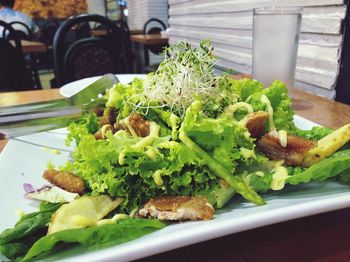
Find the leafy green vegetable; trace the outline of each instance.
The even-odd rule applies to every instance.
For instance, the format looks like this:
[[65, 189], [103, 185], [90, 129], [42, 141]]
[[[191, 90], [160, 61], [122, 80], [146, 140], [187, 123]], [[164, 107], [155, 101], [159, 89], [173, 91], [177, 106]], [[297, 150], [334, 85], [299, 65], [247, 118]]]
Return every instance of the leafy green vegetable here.
[[21, 217], [21, 219], [16, 223], [14, 228], [4, 230], [0, 235], [0, 244], [4, 244], [26, 237], [30, 235], [34, 235], [38, 232], [44, 228], [46, 228], [49, 222], [54, 211], [55, 211], [59, 208], [60, 204], [56, 204], [49, 208], [45, 208], [45, 210], [27, 214]]
[[342, 183], [346, 184], [350, 184], [350, 168], [349, 168], [345, 170], [338, 175], [338, 180]]
[[310, 130], [306, 130], [296, 129], [293, 133], [294, 135], [306, 138], [307, 139], [317, 141], [331, 133], [334, 130], [326, 127], [316, 126]]
[[289, 184], [296, 185], [302, 183], [307, 183], [311, 181], [323, 181], [331, 177], [334, 177], [346, 170], [350, 168], [350, 150], [344, 150], [335, 153], [331, 156], [313, 165], [307, 169], [288, 178], [287, 181]]
[[29, 249], [32, 244], [39, 238], [47, 233], [47, 227], [49, 223], [53, 213], [58, 209], [61, 204], [53, 204], [45, 202], [42, 202], [40, 206], [40, 211], [24, 215], [16, 224], [14, 228], [4, 230], [0, 235], [0, 253], [13, 260], [25, 254]]
[[[103, 140], [95, 140], [92, 134], [88, 134], [85, 130], [80, 142], [73, 154], [75, 161], [67, 163], [64, 169], [74, 173], [83, 178], [94, 194], [108, 193], [112, 196], [123, 197], [125, 200], [121, 206], [121, 211], [131, 212], [134, 208], [139, 207], [141, 203], [154, 196], [171, 195], [194, 195], [197, 191], [209, 188], [211, 185], [216, 183], [216, 176], [209, 171], [204, 162], [182, 144], [175, 141], [168, 141], [171, 136], [161, 137], [156, 134], [145, 138], [128, 136], [125, 132], [120, 132], [116, 135], [107, 135], [109, 139]], [[80, 132], [80, 129], [71, 129], [71, 133], [75, 131]], [[157, 177], [162, 179], [154, 179]]]
[[0, 254], [1, 254], [12, 260], [14, 260], [17, 258], [21, 257], [26, 254], [30, 247], [28, 244], [26, 244], [19, 242], [11, 242], [13, 243], [0, 244]]
[[293, 130], [295, 127], [293, 119], [294, 113], [291, 107], [291, 99], [288, 95], [288, 90], [284, 83], [280, 81], [276, 81], [268, 88], [264, 89], [264, 93], [270, 101], [274, 111], [273, 116], [276, 128], [278, 130], [284, 129], [285, 130]]
[[245, 158], [241, 149], [253, 151], [255, 146], [252, 139], [247, 134], [247, 129], [235, 121], [232, 114], [223, 114], [218, 118], [208, 118], [201, 110], [201, 103], [197, 100], [187, 109], [185, 117], [180, 128], [200, 146], [207, 151], [211, 152], [213, 158], [220, 162], [229, 172], [234, 173], [239, 161], [249, 163], [255, 158], [254, 152], [250, 157]]
[[273, 109], [273, 118], [277, 129], [293, 130], [295, 128], [293, 122], [293, 117], [294, 113], [291, 107], [291, 100], [288, 94], [288, 90], [283, 82], [277, 81], [273, 82], [271, 86], [263, 89], [263, 84], [255, 80], [249, 79], [245, 79], [237, 80], [229, 79], [229, 84], [232, 92], [237, 94], [239, 98], [238, 102], [239, 101], [246, 102], [252, 105], [255, 111], [259, 111], [261, 110], [266, 111], [266, 106], [261, 99], [264, 94], [269, 100]]
[[[288, 175], [283, 178], [287, 184], [296, 185], [303, 183], [307, 183], [311, 181], [316, 181], [320, 182], [333, 177], [337, 177], [341, 182], [346, 183], [350, 183], [350, 150], [345, 150], [334, 153], [332, 156], [317, 163], [308, 168], [296, 167], [287, 167]], [[260, 166], [261, 171], [251, 172], [253, 173], [246, 172], [241, 175], [244, 181], [252, 187], [255, 191], [260, 192], [266, 192], [273, 189], [272, 185], [275, 178], [274, 175], [275, 174], [273, 168], [268, 169], [264, 169], [264, 167]]]
[[[151, 197], [166, 195], [193, 195], [219, 187], [218, 177], [228, 179], [233, 187], [232, 192], [244, 193], [249, 198], [262, 205], [263, 201], [251, 188], [243, 183], [238, 175], [248, 167], [264, 162], [267, 158], [255, 152], [255, 143], [243, 123], [247, 114], [253, 111], [268, 110], [267, 104], [261, 98], [266, 96], [273, 109], [273, 120], [278, 128], [293, 128], [293, 112], [290, 106], [290, 99], [287, 95], [287, 90], [283, 83], [277, 81], [264, 90], [263, 85], [256, 80], [248, 79], [236, 81], [230, 79], [226, 76], [215, 76], [212, 69], [213, 64], [212, 49], [209, 42], [204, 42], [197, 50], [184, 43], [169, 50], [171, 55], [166, 58], [156, 73], [148, 75], [145, 80], [137, 79], [129, 85], [117, 84], [109, 92], [107, 106], [115, 108], [119, 113], [117, 119], [123, 119], [133, 112], [137, 112], [157, 124], [158, 131], [156, 136], [144, 138], [129, 136], [125, 131], [120, 131], [104, 140], [95, 140], [88, 123], [97, 123], [95, 118], [86, 119], [80, 123], [71, 125], [69, 139], [75, 139], [78, 145], [73, 155], [74, 161], [65, 165], [64, 170], [72, 172], [83, 178], [93, 194], [108, 194], [126, 199], [120, 210], [130, 212]], [[190, 140], [207, 153], [208, 158], [203, 158], [202, 154], [193, 154], [192, 149], [179, 140], [179, 128], [184, 131]]]
[[66, 145], [68, 145], [69, 146], [71, 141], [75, 140], [78, 145], [79, 143], [82, 138], [83, 137], [88, 134], [94, 134], [98, 129], [99, 128], [98, 123], [98, 119], [96, 115], [92, 113], [83, 116], [79, 121], [71, 123], [68, 127], [69, 132], [66, 139]]
[[53, 251], [56, 246], [63, 243], [70, 244], [78, 243], [83, 246], [94, 246], [99, 248], [124, 243], [155, 231], [165, 227], [165, 223], [158, 220], [146, 219], [126, 219], [122, 220], [119, 220], [112, 224], [108, 224], [100, 226], [95, 226], [82, 229], [70, 229], [54, 233], [43, 237], [36, 242], [34, 244], [25, 256], [21, 261], [28, 261], [40, 255], [44, 255], [51, 251]]
[[39, 210], [42, 211], [46, 211], [53, 212], [57, 210], [61, 205], [60, 203], [52, 203], [45, 201], [41, 201], [39, 206]]
[[144, 99], [140, 94], [143, 89], [143, 81], [137, 78], [129, 85], [124, 85], [120, 83], [117, 84], [110, 89], [107, 95], [108, 96], [107, 107], [112, 107], [119, 111], [119, 117], [124, 118], [128, 116], [133, 110], [140, 107], [140, 100]]
[[180, 136], [179, 134], [180, 139], [188, 148], [196, 153], [196, 154], [204, 159], [211, 170], [219, 177], [225, 180], [231, 187], [245, 198], [250, 201], [256, 204], [261, 205], [265, 204], [265, 201], [252, 189], [238, 176], [231, 175], [227, 169], [214, 159], [212, 158], [202, 149], [188, 137], [186, 135], [183, 131], [180, 131]]
[[232, 198], [235, 193], [235, 190], [224, 181], [219, 181], [219, 183], [214, 185], [207, 189], [198, 192], [197, 195], [200, 195], [206, 197], [211, 204], [215, 207], [217, 208], [221, 208]]
[[273, 117], [275, 128], [278, 130], [292, 130], [296, 128], [294, 124], [293, 119], [294, 112], [291, 107], [291, 99], [288, 95], [288, 90], [285, 85], [285, 84], [279, 81], [274, 81], [271, 86], [258, 92], [255, 92], [247, 98], [246, 102], [250, 103], [253, 107], [255, 112], [261, 110], [267, 111], [266, 104], [262, 100], [262, 96], [264, 95], [268, 98], [273, 110]]
[[263, 91], [263, 84], [259, 81], [247, 78], [243, 79], [237, 80], [230, 79], [228, 80], [229, 82], [230, 89], [231, 89], [233, 93], [237, 94], [240, 101], [247, 101], [247, 99], [251, 96], [256, 93], [259, 93]]
[[266, 172], [258, 171], [253, 173], [245, 174], [244, 173], [243, 178], [255, 191], [265, 193], [271, 190], [271, 186], [273, 179], [273, 172]]

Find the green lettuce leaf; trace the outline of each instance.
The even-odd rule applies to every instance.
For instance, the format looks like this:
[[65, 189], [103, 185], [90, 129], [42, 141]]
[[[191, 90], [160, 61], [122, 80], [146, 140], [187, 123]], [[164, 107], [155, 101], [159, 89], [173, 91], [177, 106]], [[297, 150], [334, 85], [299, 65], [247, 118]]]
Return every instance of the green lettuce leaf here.
[[53, 251], [59, 243], [62, 249], [62, 243], [65, 243], [67, 247], [71, 244], [78, 243], [83, 246], [100, 248], [114, 245], [124, 243], [163, 228], [167, 225], [159, 220], [145, 219], [125, 219], [123, 220], [118, 220], [116, 223], [99, 226], [93, 226], [88, 228], [72, 229], [60, 231], [43, 237], [36, 242], [34, 244], [25, 256], [21, 261], [28, 261], [41, 255], [41, 259], [46, 254]]
[[78, 145], [80, 141], [85, 135], [92, 134], [93, 134], [98, 131], [99, 127], [98, 122], [98, 118], [95, 114], [91, 113], [83, 115], [81, 119], [70, 124], [67, 129], [69, 131], [65, 142], [68, 147], [70, 145], [72, 141], [75, 141]]
[[45, 202], [42, 202], [40, 206], [40, 211], [24, 215], [20, 220], [16, 223], [14, 228], [7, 229], [3, 231], [0, 235], [0, 254], [2, 254], [8, 258], [14, 260], [24, 255], [29, 249], [32, 244], [38, 239], [46, 234], [48, 225], [54, 212], [59, 208], [61, 204], [53, 204]]
[[243, 178], [255, 191], [265, 193], [271, 190], [271, 184], [273, 180], [273, 172], [265, 172], [260, 171], [256, 172], [244, 174], [243, 173]]
[[240, 176], [235, 176], [229, 172], [226, 168], [213, 158], [199, 146], [186, 135], [185, 132], [180, 130], [179, 136], [181, 141], [192, 151], [199, 157], [203, 158], [210, 169], [214, 173], [219, 177], [226, 181], [231, 187], [249, 201], [254, 203], [258, 205], [262, 205], [266, 203], [251, 187], [242, 180]]
[[350, 168], [349, 168], [347, 169], [346, 169], [338, 175], [338, 180], [342, 183], [350, 185]]
[[124, 118], [128, 116], [133, 110], [132, 105], [137, 105], [142, 98], [140, 94], [143, 89], [143, 79], [135, 78], [130, 85], [125, 85], [121, 83], [115, 85], [109, 90], [107, 94], [108, 100], [106, 104], [107, 108], [112, 107], [116, 109], [120, 113], [119, 117]]
[[[12, 243], [0, 244], [0, 254], [4, 255], [5, 256], [12, 261], [13, 261], [18, 258], [23, 256], [26, 254], [30, 247], [27, 244], [19, 242], [10, 242]], [[28, 243], [28, 241], [24, 241], [27, 243]]]
[[262, 83], [258, 81], [253, 79], [246, 78], [244, 79], [237, 80], [229, 79], [228, 82], [229, 87], [230, 85], [231, 92], [238, 95], [240, 100], [241, 101], [245, 101], [252, 95], [263, 91], [263, 85]]
[[81, 177], [92, 191], [93, 194], [100, 194], [107, 193], [112, 196], [121, 197], [125, 199], [120, 209], [129, 213], [135, 208], [140, 206], [144, 202], [154, 196], [171, 195], [194, 195], [197, 191], [209, 188], [212, 184], [216, 183], [216, 176], [210, 172], [204, 161], [198, 157], [181, 143], [174, 141], [169, 141], [170, 136], [139, 137], [132, 137], [123, 132], [113, 135], [111, 133], [107, 134], [107, 139], [103, 140], [96, 140], [92, 135], [85, 131], [80, 141], [72, 155], [75, 162], [68, 162], [62, 169], [73, 173]]
[[261, 98], [264, 94], [269, 100], [273, 109], [273, 118], [275, 126], [277, 130], [281, 130], [281, 129], [290, 131], [296, 129], [294, 124], [293, 119], [294, 112], [291, 107], [291, 99], [288, 95], [288, 90], [282, 82], [278, 81], [274, 81], [271, 86], [260, 91], [253, 93], [244, 101], [250, 103], [253, 107], [255, 111], [266, 111], [266, 106], [261, 100]]
[[41, 211], [36, 212], [27, 214], [21, 217], [21, 219], [16, 223], [14, 228], [7, 229], [3, 231], [0, 235], [0, 244], [4, 244], [35, 234], [40, 231], [47, 226], [50, 221], [52, 214], [59, 208], [60, 204], [52, 205], [52, 206]]
[[334, 130], [326, 127], [316, 126], [309, 130], [305, 130], [299, 129], [294, 130], [293, 134], [300, 137], [303, 137], [310, 140], [317, 141], [321, 139], [329, 134]]
[[295, 174], [287, 179], [287, 183], [295, 185], [302, 183], [307, 183], [311, 181], [323, 181], [329, 178], [334, 177], [349, 169], [350, 167], [350, 150], [342, 150], [344, 151], [339, 151], [335, 153], [329, 157], [315, 164], [301, 172]]
[[[181, 129], [202, 148], [211, 154], [214, 159], [222, 164], [227, 170], [233, 174], [240, 163], [243, 163], [249, 165], [256, 157], [253, 151], [255, 146], [253, 142], [254, 141], [249, 135], [246, 128], [238, 124], [233, 117], [228, 115], [224, 117], [214, 118], [207, 117], [201, 110], [201, 105], [199, 101], [196, 101], [187, 109], [185, 117], [182, 124]], [[241, 150], [252, 151], [251, 155], [246, 154]]]

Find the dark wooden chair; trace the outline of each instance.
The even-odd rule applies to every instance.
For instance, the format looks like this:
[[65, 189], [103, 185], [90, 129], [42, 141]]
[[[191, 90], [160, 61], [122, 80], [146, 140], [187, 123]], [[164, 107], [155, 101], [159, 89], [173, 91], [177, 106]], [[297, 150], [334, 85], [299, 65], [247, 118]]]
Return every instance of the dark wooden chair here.
[[[55, 35], [53, 45], [54, 65], [56, 82], [52, 85], [59, 87], [69, 82], [87, 77], [105, 74], [106, 73], [130, 73], [130, 55], [127, 49], [122, 30], [111, 21], [105, 17], [98, 15], [90, 15], [84, 14], [66, 20], [60, 27]], [[66, 36], [73, 30], [75, 30], [82, 24], [88, 25], [91, 22], [101, 24], [107, 30], [108, 34], [102, 38], [92, 37], [84, 31], [83, 35], [76, 35], [77, 39], [70, 43], [66, 40]]]
[[55, 20], [50, 20], [46, 22], [45, 22], [42, 27], [41, 30], [41, 34], [40, 41], [44, 42], [46, 45], [49, 50], [49, 48], [53, 49], [52, 48], [54, 37], [60, 25], [59, 21]]
[[[125, 21], [121, 20], [117, 20], [112, 22], [117, 26], [120, 40], [123, 48], [121, 49], [125, 50], [125, 55], [127, 56], [127, 60], [128, 62], [126, 66], [127, 66], [127, 70], [130, 74], [134, 72], [133, 66], [134, 56], [132, 50], [132, 44], [130, 38], [130, 31], [128, 25]], [[108, 37], [108, 35], [112, 33], [105, 25], [99, 24], [95, 24], [93, 28], [93, 30], [101, 30], [107, 32], [104, 34], [102, 34], [98, 37], [103, 39], [107, 37]]]
[[3, 27], [3, 31], [7, 31], [11, 37], [14, 44], [10, 43], [6, 38], [0, 38], [0, 92], [9, 91], [14, 91], [29, 90], [34, 88], [34, 84], [30, 73], [27, 69], [23, 57], [22, 48], [20, 39], [17, 36], [15, 31], [10, 24], [0, 20], [0, 27]]
[[[144, 45], [144, 49], [145, 69], [145, 73], [150, 73], [148, 72], [156, 71], [159, 65], [160, 64], [150, 64], [149, 53], [150, 52], [154, 54], [159, 55], [167, 45], [161, 44], [157, 45]], [[144, 25], [143, 30], [143, 34], [159, 34], [167, 28], [165, 24], [159, 19], [155, 18], [150, 18]]]
[[39, 65], [38, 64], [39, 69], [44, 70], [51, 70], [54, 68], [53, 57], [53, 41], [55, 34], [60, 26], [60, 22], [57, 20], [49, 20], [42, 23], [41, 22], [39, 41], [45, 44], [47, 48], [46, 52], [44, 52], [38, 53]]
[[[9, 23], [14, 29], [17, 36], [20, 40], [29, 40], [29, 41], [33, 40], [33, 33], [31, 29], [24, 23], [19, 21], [16, 21]], [[15, 29], [16, 28], [15, 26], [19, 27], [24, 30]], [[6, 31], [2, 32], [5, 33], [5, 32]]]
[[126, 63], [127, 70], [129, 73], [133, 73], [134, 71], [133, 67], [134, 55], [132, 49], [132, 44], [130, 38], [130, 31], [128, 25], [125, 21], [121, 20], [119, 20], [114, 22], [119, 30], [119, 36], [121, 40], [122, 48], [126, 57], [127, 65]]
[[68, 82], [92, 76], [98, 75], [102, 75], [106, 73], [114, 73], [122, 71], [122, 66], [118, 58], [118, 52], [111, 43], [103, 39], [99, 38], [92, 39], [82, 39], [75, 42], [70, 47], [65, 54], [63, 62], [65, 80]]
[[[41, 89], [41, 84], [38, 71], [38, 63], [39, 65], [38, 55], [34, 53], [30, 53], [32, 54], [28, 54], [24, 55], [24, 60], [27, 67], [31, 74], [34, 84], [34, 88], [37, 89]], [[10, 23], [9, 23], [15, 31], [15, 34], [18, 39], [22, 40], [33, 41], [33, 33], [31, 29], [24, 23], [19, 21], [14, 21]], [[8, 40], [13, 40], [14, 38], [13, 34], [9, 33], [8, 34], [8, 30], [4, 30], [3, 33], [3, 38], [7, 39]]]

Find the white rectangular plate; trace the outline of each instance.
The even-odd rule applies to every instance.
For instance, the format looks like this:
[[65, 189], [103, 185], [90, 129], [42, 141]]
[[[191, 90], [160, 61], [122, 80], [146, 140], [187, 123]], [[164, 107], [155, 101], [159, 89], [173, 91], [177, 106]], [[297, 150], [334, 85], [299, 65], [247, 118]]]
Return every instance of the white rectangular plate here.
[[[68, 261], [127, 261], [140, 258], [203, 241], [238, 232], [288, 220], [344, 208], [350, 206], [350, 196], [349, 187], [333, 182], [326, 182], [318, 184], [310, 184], [294, 187], [290, 187], [280, 192], [272, 192], [262, 196], [267, 200], [267, 205], [259, 207], [245, 202], [238, 196], [224, 208], [217, 212], [214, 219], [210, 221], [190, 222], [171, 225], [161, 230], [133, 241], [117, 246], [95, 251], [87, 251], [81, 248], [61, 253], [48, 260], [61, 259]], [[17, 209], [27, 212], [34, 212], [37, 208], [37, 204], [23, 197], [23, 183], [31, 183], [37, 188], [47, 183], [41, 176], [50, 160], [56, 165], [64, 164], [69, 158], [71, 149], [64, 146], [65, 130], [56, 130], [48, 132], [23, 137], [10, 141], [0, 155], [0, 180], [1, 218], [0, 231], [13, 226], [18, 219], [15, 213]], [[296, 116], [295, 121], [298, 127], [308, 129], [317, 124]], [[58, 155], [44, 147], [58, 148], [62, 153]]]

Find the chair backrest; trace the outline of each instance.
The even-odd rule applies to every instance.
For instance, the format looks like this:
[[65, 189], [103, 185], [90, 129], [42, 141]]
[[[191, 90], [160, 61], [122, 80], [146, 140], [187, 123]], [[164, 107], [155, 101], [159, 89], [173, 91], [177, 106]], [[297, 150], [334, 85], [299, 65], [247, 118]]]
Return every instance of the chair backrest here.
[[126, 22], [122, 20], [117, 20], [119, 21], [114, 22], [119, 30], [119, 34], [122, 41], [121, 40], [122, 48], [123, 52], [126, 58], [127, 64], [126, 63], [127, 71], [131, 73], [133, 72], [133, 58], [134, 60], [132, 49], [132, 44], [130, 38], [130, 31], [128, 26]]
[[50, 20], [43, 25], [42, 30], [41, 37], [41, 41], [45, 43], [47, 47], [53, 46], [52, 45], [55, 34], [60, 26], [59, 22], [54, 20]]
[[[166, 30], [167, 27], [166, 26], [160, 19], [155, 18], [151, 18], [144, 24], [143, 31], [144, 34], [160, 34], [160, 32]], [[149, 51], [153, 53], [154, 54], [158, 54], [162, 52], [162, 50], [168, 45], [162, 44], [158, 44], [160, 45], [150, 45], [147, 47]], [[160, 27], [156, 26], [153, 25], [152, 27], [148, 28], [148, 27], [151, 23], [153, 24], [155, 23], [159, 25], [160, 25]]]
[[[125, 49], [122, 32], [115, 24], [107, 18], [99, 15], [92, 15], [84, 14], [66, 20], [59, 28], [55, 35], [53, 45], [54, 65], [56, 81], [57, 86], [61, 86], [66, 83], [85, 77], [99, 75], [106, 73], [129, 73], [128, 59], [129, 55], [127, 54]], [[92, 22], [101, 24], [109, 33], [101, 39], [92, 37], [86, 35], [86, 25]], [[81, 23], [85, 25], [83, 35], [81, 33], [82, 39], [76, 39], [72, 42], [67, 42], [66, 37], [67, 35], [78, 28]], [[79, 33], [74, 36], [79, 37]], [[105, 61], [107, 64], [103, 65]], [[72, 72], [67, 71], [72, 70]]]
[[4, 28], [3, 29], [3, 33], [2, 38], [8, 40], [8, 37], [6, 36], [10, 36], [11, 37], [13, 42], [14, 42], [14, 46], [18, 53], [22, 55], [22, 47], [20, 38], [17, 37], [16, 32], [11, 25], [1, 20], [0, 21], [0, 27]]
[[[166, 26], [160, 19], [155, 18], [151, 18], [144, 24], [143, 31], [144, 34], [153, 34], [160, 33], [162, 31], [166, 30], [167, 27]], [[156, 27], [154, 26], [149, 29], [146, 28], [152, 23], [156, 23], [160, 25], [162, 27]]]
[[[25, 23], [18, 21], [14, 21], [10, 23], [9, 23], [15, 30], [17, 37], [21, 39], [22, 40], [33, 40], [33, 34], [31, 29]], [[7, 35], [10, 36], [11, 36], [11, 34]], [[5, 32], [4, 30], [3, 35]]]
[[23, 58], [21, 42], [15, 33], [15, 31], [10, 25], [3, 21], [0, 21], [0, 27], [2, 27], [13, 37], [12, 44], [10, 41], [0, 37], [0, 92], [6, 91], [10, 91], [27, 90], [32, 89], [34, 85], [30, 74], [26, 68]]
[[64, 71], [64, 78], [65, 82], [70, 82], [75, 80], [98, 75], [102, 75], [106, 73], [111, 73], [118, 72], [122, 71], [120, 61], [118, 54], [111, 43], [103, 39], [99, 38], [94, 38], [88, 39], [84, 38], [75, 42], [70, 46], [65, 54], [63, 65]]

